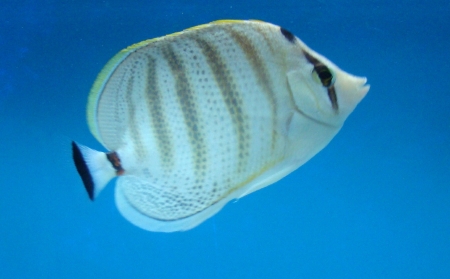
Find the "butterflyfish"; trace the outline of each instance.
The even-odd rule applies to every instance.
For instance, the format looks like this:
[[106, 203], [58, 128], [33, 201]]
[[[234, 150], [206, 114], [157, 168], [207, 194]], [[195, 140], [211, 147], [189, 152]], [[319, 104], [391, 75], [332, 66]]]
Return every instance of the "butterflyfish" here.
[[237, 199], [276, 182], [301, 166], [326, 146], [341, 128], [345, 120], [369, 90], [366, 79], [346, 73], [323, 56], [312, 50], [288, 30], [272, 24], [258, 21], [223, 20], [195, 27], [170, 35], [137, 43], [121, 51], [110, 60], [99, 74], [88, 97], [87, 116], [90, 131], [107, 151], [103, 153], [73, 142], [72, 147], [75, 165], [91, 200], [95, 199], [110, 180], [116, 177], [115, 196], [116, 206], [122, 215], [134, 225], [150, 231], [171, 232], [191, 229], [215, 214], [230, 200]]

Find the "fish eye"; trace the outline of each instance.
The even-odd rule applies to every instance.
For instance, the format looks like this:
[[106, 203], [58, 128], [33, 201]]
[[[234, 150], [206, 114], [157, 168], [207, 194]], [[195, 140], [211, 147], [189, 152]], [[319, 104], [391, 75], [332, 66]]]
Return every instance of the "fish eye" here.
[[303, 50], [303, 53], [308, 61], [310, 63], [314, 66], [313, 75], [314, 79], [319, 79], [323, 86], [328, 88], [332, 86], [334, 83], [334, 76], [331, 70], [316, 58], [311, 55], [307, 52]]
[[322, 64], [319, 64], [314, 67], [314, 71], [318, 76], [321, 82], [324, 87], [329, 87], [333, 85], [334, 84], [334, 80], [333, 75], [330, 70], [326, 66]]

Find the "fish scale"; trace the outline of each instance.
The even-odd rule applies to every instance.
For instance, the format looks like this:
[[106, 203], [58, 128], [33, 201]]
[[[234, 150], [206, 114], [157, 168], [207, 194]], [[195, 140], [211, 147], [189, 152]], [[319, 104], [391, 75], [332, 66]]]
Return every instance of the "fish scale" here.
[[[92, 133], [114, 156], [106, 156], [101, 152], [73, 143], [75, 164], [90, 196], [93, 200], [112, 178], [118, 176], [115, 195], [116, 204], [122, 215], [135, 225], [148, 230], [169, 232], [193, 228], [217, 212], [229, 201], [243, 196], [274, 183], [302, 165], [323, 148], [339, 130], [347, 117], [368, 91], [365, 78], [359, 78], [346, 73], [322, 56], [310, 49], [290, 32], [275, 25], [258, 21], [218, 21], [159, 38], [138, 43], [120, 52], [107, 63], [94, 84], [88, 100], [88, 122]], [[115, 158], [113, 162], [104, 158]]]

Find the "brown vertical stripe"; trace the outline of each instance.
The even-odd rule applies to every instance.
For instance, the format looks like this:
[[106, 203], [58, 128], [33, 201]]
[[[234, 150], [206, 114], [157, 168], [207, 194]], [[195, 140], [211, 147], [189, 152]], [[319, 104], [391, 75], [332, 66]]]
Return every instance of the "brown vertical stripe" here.
[[238, 160], [238, 166], [237, 171], [240, 172], [244, 170], [249, 152], [249, 140], [250, 136], [248, 132], [248, 125], [246, 122], [246, 117], [243, 111], [243, 105], [241, 97], [240, 99], [240, 94], [236, 89], [235, 83], [225, 62], [217, 48], [207, 41], [200, 37], [195, 37], [195, 40], [206, 59], [208, 65], [212, 71], [216, 83], [217, 83], [225, 104], [232, 120], [236, 133], [238, 141], [238, 152], [237, 156]]
[[156, 74], [156, 62], [151, 56], [147, 56], [147, 74], [145, 95], [151, 117], [152, 126], [155, 132], [155, 137], [157, 141], [158, 150], [160, 155], [162, 165], [167, 168], [171, 167], [173, 164], [173, 151], [172, 142], [168, 128], [168, 123], [164, 111], [162, 99]]
[[172, 46], [169, 43], [161, 48], [164, 57], [168, 63], [172, 74], [175, 80], [175, 86], [177, 98], [182, 111], [185, 124], [187, 127], [189, 139], [194, 153], [194, 166], [197, 174], [205, 174], [206, 166], [206, 146], [204, 142], [204, 138], [200, 130], [200, 124], [199, 115], [196, 106], [193, 92], [187, 76], [185, 66], [183, 62], [174, 50]]
[[247, 60], [251, 66], [253, 71], [256, 75], [257, 80], [261, 87], [268, 101], [271, 108], [272, 122], [272, 128], [271, 145], [273, 151], [276, 145], [276, 139], [277, 107], [275, 94], [273, 90], [273, 85], [270, 78], [266, 65], [263, 61], [263, 57], [258, 53], [257, 47], [253, 44], [251, 40], [239, 31], [230, 29], [229, 32], [231, 36], [237, 43], [241, 48], [246, 56]]

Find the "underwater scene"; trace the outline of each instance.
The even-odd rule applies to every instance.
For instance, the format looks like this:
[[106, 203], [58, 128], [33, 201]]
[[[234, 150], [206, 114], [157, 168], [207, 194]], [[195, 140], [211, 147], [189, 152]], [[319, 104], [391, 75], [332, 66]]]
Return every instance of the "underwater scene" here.
[[2, 0], [0, 7], [0, 142], [0, 278], [450, 278], [450, 1], [425, 0], [251, 1], [106, 1]]

